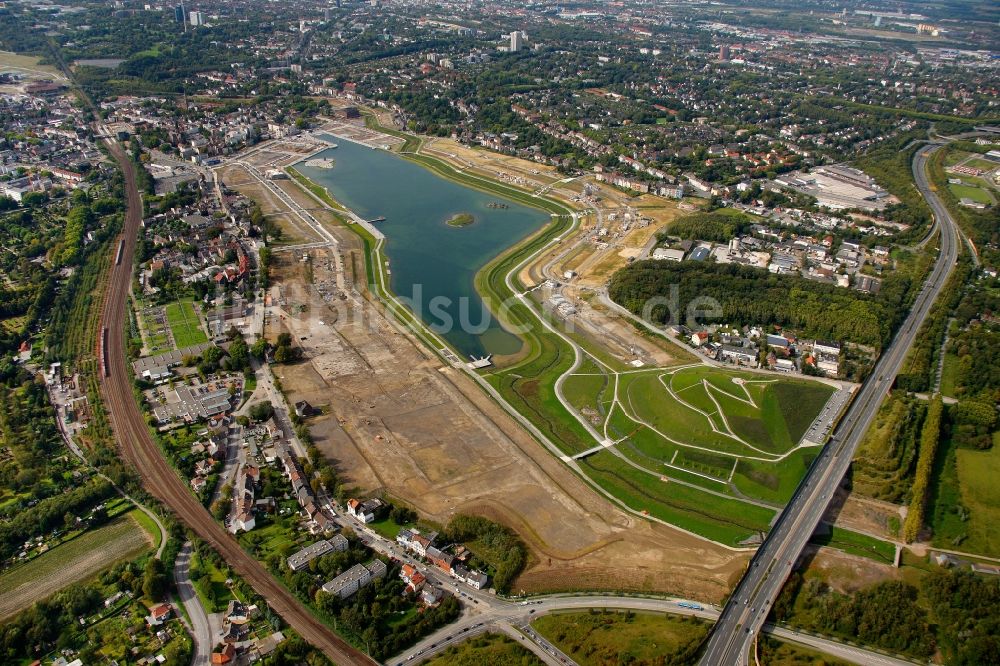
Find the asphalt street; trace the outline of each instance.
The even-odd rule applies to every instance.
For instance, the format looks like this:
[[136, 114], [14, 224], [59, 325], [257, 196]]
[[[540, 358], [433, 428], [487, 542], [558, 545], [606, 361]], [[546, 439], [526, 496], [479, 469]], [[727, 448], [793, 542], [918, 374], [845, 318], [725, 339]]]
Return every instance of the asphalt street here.
[[189, 569], [192, 550], [191, 542], [186, 542], [175, 560], [174, 575], [179, 597], [187, 613], [189, 620], [194, 646], [192, 657], [192, 664], [207, 664], [211, 662], [211, 653], [214, 646], [212, 627], [208, 616], [196, 593], [189, 574]]

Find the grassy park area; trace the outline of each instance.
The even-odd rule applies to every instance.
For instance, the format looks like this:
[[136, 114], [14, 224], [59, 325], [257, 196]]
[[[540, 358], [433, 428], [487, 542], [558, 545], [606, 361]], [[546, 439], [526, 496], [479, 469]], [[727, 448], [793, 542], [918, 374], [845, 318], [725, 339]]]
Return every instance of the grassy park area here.
[[477, 666], [484, 664], [499, 666], [541, 666], [542, 662], [538, 657], [506, 635], [493, 633], [486, 633], [469, 639], [459, 644], [450, 647], [439, 655], [427, 662], [427, 666]]
[[954, 195], [959, 199], [966, 198], [978, 203], [986, 205], [990, 205], [992, 200], [988, 193], [983, 189], [979, 187], [962, 183], [964, 184], [949, 184], [949, 188]]

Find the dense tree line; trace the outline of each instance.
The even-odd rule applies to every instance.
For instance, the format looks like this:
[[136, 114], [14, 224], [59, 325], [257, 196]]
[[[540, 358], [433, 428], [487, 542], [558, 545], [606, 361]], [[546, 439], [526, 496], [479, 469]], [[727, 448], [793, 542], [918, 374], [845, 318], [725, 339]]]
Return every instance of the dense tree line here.
[[931, 618], [937, 625], [936, 635], [939, 647], [945, 657], [944, 662], [953, 666], [975, 666], [1000, 663], [1000, 581], [995, 577], [982, 577], [967, 571], [936, 571], [921, 581], [921, 589], [930, 606]]
[[860, 494], [893, 503], [902, 503], [908, 497], [917, 456], [919, 439], [927, 409], [927, 402], [897, 390], [881, 406], [876, 420], [865, 436], [852, 467], [851, 478], [852, 487]]
[[962, 287], [972, 273], [972, 266], [964, 254], [954, 272], [923, 323], [904, 364], [896, 379], [896, 388], [913, 392], [926, 392], [933, 386], [937, 375], [939, 357], [950, 314], [962, 297]]
[[[641, 261], [623, 268], [613, 276], [609, 289], [610, 297], [634, 313], [650, 316], [655, 323], [688, 323], [691, 316], [713, 315], [716, 321], [736, 324], [779, 325], [793, 329], [803, 336], [849, 341], [881, 349], [901, 319], [912, 281], [905, 271], [895, 271], [886, 278], [878, 295], [871, 295], [809, 280], [795, 275], [775, 275], [765, 270], [733, 264], [718, 264], [710, 262], [683, 262]], [[671, 303], [651, 307], [654, 299], [666, 299]]]
[[798, 572], [793, 572], [774, 605], [773, 617], [810, 630], [846, 638], [884, 649], [905, 653], [923, 659], [930, 657], [936, 649], [940, 650], [947, 665], [969, 666], [1000, 663], [1000, 580], [991, 576], [978, 576], [966, 570], [936, 570], [921, 578], [918, 588], [903, 581], [884, 581], [865, 588], [851, 596], [836, 593], [819, 580], [807, 580]]
[[64, 524], [64, 518], [67, 513], [79, 515], [89, 510], [97, 504], [111, 497], [115, 491], [108, 481], [96, 477], [88, 482], [62, 494], [44, 499], [34, 506], [26, 509], [0, 525], [0, 559], [6, 559], [12, 556], [28, 538], [44, 534]]
[[920, 124], [917, 128], [892, 139], [879, 143], [855, 161], [855, 165], [871, 176], [884, 188], [899, 199], [899, 203], [891, 204], [884, 209], [883, 215], [888, 219], [912, 226], [906, 237], [917, 239], [922, 236], [931, 220], [930, 209], [914, 185], [911, 173], [911, 163], [915, 152], [920, 146], [915, 144], [902, 151], [911, 141], [926, 139], [926, 124]]
[[[0, 384], [0, 402], [4, 407], [0, 412], [0, 446], [9, 448], [14, 458], [0, 465], [0, 487], [16, 492], [30, 492], [33, 499], [43, 499], [62, 490], [68, 483], [63, 472], [71, 466], [63, 459], [57, 459], [57, 453], [63, 452], [63, 441], [55, 422], [56, 414], [49, 401], [44, 385], [36, 380], [23, 368], [11, 366], [9, 373]], [[0, 518], [11, 516], [27, 508], [24, 501], [6, 501], [0, 513]]]
[[476, 556], [493, 570], [493, 586], [498, 592], [506, 593], [527, 562], [527, 549], [523, 542], [510, 528], [481, 517], [457, 513], [449, 522], [441, 536], [444, 542], [466, 543]]
[[915, 476], [911, 491], [911, 498], [906, 518], [903, 525], [902, 538], [907, 543], [916, 540], [924, 522], [924, 513], [928, 498], [928, 493], [942, 427], [943, 403], [939, 395], [929, 405], [921, 433]]
[[918, 603], [918, 589], [900, 581], [885, 581], [860, 590], [853, 596], [842, 595], [829, 589], [822, 581], [815, 579], [805, 580], [798, 571], [792, 573], [775, 603], [772, 612], [774, 618], [787, 621], [810, 630], [851, 639], [869, 645], [925, 658], [933, 654], [935, 644], [926, 612]]

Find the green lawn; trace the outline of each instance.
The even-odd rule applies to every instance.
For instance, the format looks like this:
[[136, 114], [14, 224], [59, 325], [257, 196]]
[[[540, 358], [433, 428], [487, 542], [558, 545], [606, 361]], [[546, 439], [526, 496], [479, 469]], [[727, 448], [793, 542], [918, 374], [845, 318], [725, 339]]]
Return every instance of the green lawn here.
[[672, 373], [658, 371], [621, 375], [618, 396], [632, 413], [675, 441], [736, 455], [776, 455], [785, 453], [796, 446], [809, 425], [832, 394], [833, 388], [817, 382], [764, 378], [705, 367], [684, 368]]
[[582, 666], [604, 666], [616, 664], [695, 664], [701, 641], [707, 636], [709, 625], [699, 619], [663, 614], [604, 611], [555, 613], [538, 618], [532, 624], [533, 628]]
[[952, 193], [958, 198], [967, 198], [973, 201], [987, 205], [991, 204], [992, 200], [987, 192], [981, 188], [969, 185], [961, 184], [963, 185], [949, 184], [948, 186]]
[[985, 452], [959, 448], [956, 453], [957, 472], [962, 504], [968, 509], [967, 538], [961, 545], [961, 550], [995, 557], [1000, 556], [1000, 486], [997, 482], [1000, 477], [1000, 447], [995, 440], [993, 447]]
[[229, 601], [236, 598], [226, 584], [228, 573], [219, 569], [206, 559], [200, 557], [194, 552], [191, 561], [191, 570], [192, 578], [196, 578], [198, 572], [202, 575], [194, 581], [194, 587], [200, 601], [209, 613], [221, 611], [225, 609]]
[[966, 163], [966, 166], [986, 171], [990, 171], [1000, 166], [996, 163], [983, 159], [975, 158]]
[[849, 662], [845, 662], [822, 653], [792, 643], [779, 641], [769, 636], [761, 634], [758, 644], [760, 663], [769, 666], [848, 666]]
[[959, 366], [959, 360], [957, 355], [949, 353], [945, 355], [944, 362], [942, 369], [940, 384], [940, 391], [943, 396], [950, 397], [955, 397], [955, 389], [958, 376]]
[[491, 633], [485, 633], [450, 647], [432, 660], [426, 662], [426, 666], [480, 666], [486, 664], [493, 666], [540, 666], [544, 663], [531, 652], [506, 635]]
[[668, 477], [649, 474], [633, 467], [605, 450], [580, 460], [581, 467], [587, 474], [614, 495], [633, 508], [665, 521], [724, 544], [734, 546], [754, 533], [767, 530], [775, 511], [736, 500], [716, 496], [670, 481]]
[[174, 338], [175, 345], [179, 349], [205, 342], [209, 339], [200, 324], [200, 319], [196, 312], [192, 301], [179, 301], [166, 305], [166, 313], [169, 325]]
[[153, 541], [153, 549], [155, 550], [159, 548], [161, 541], [161, 533], [159, 528], [152, 518], [143, 511], [137, 508], [135, 508], [128, 512], [128, 515], [152, 537]]
[[894, 544], [865, 535], [832, 526], [827, 534], [816, 535], [811, 539], [812, 543], [836, 548], [845, 552], [869, 558], [884, 564], [890, 564], [894, 563], [895, 549]]
[[384, 537], [394, 541], [402, 527], [390, 518], [386, 518], [369, 524], [371, 528]]

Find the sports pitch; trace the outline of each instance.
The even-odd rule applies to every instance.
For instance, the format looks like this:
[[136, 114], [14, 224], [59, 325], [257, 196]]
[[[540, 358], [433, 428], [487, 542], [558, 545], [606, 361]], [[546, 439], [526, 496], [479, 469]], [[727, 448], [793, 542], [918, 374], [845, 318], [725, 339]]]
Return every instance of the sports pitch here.
[[179, 301], [166, 305], [166, 315], [174, 341], [175, 347], [179, 349], [202, 343], [207, 341], [207, 336], [200, 326], [200, 320], [191, 301]]

